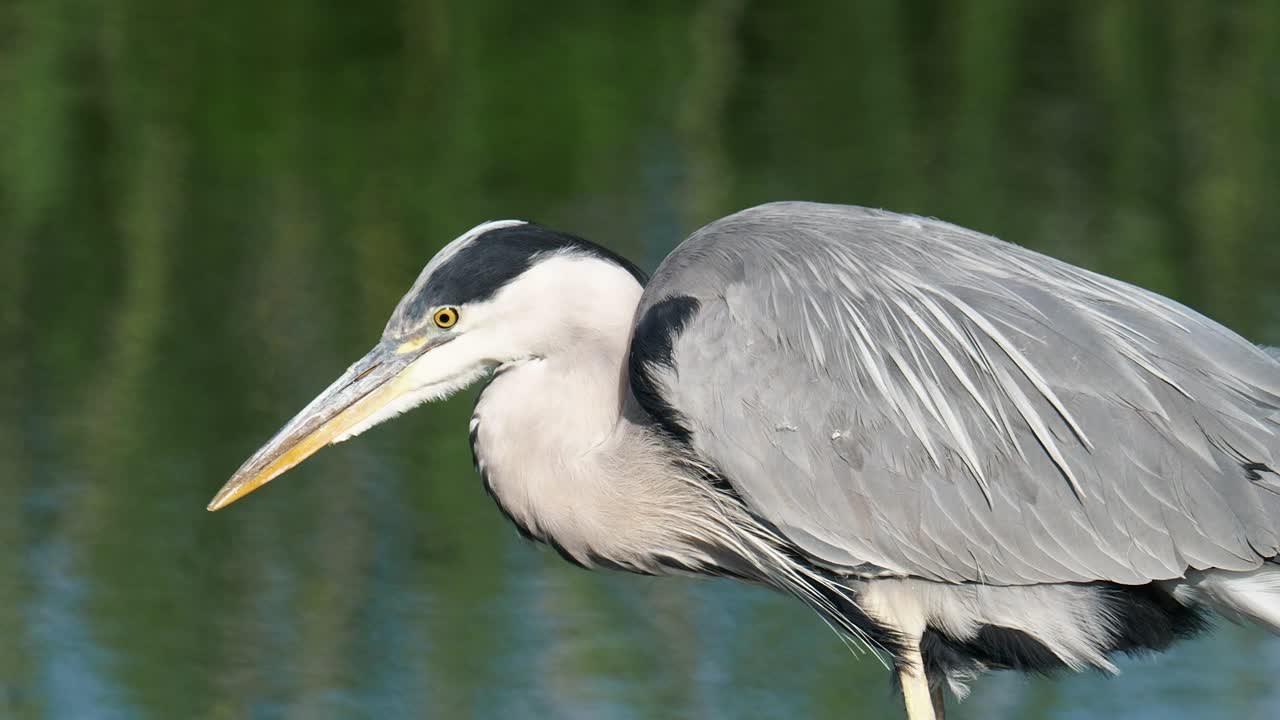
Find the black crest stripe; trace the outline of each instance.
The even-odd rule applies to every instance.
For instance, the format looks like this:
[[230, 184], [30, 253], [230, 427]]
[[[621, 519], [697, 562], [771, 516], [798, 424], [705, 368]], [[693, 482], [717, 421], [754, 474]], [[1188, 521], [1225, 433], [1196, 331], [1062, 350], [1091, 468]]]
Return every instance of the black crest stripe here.
[[404, 326], [412, 326], [422, 322], [431, 308], [443, 305], [460, 305], [488, 299], [531, 267], [537, 257], [550, 252], [569, 250], [608, 261], [623, 268], [642, 285], [648, 280], [645, 273], [624, 257], [582, 238], [534, 224], [524, 224], [493, 229], [474, 239], [434, 272], [420, 294], [405, 306]]

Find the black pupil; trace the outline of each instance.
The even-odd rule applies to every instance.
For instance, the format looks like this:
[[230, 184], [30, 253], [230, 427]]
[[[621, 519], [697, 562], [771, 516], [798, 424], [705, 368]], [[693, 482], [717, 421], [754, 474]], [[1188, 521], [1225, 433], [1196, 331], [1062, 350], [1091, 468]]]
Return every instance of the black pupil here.
[[452, 313], [448, 311], [442, 311], [439, 315], [439, 322], [442, 324], [447, 325], [452, 323]]

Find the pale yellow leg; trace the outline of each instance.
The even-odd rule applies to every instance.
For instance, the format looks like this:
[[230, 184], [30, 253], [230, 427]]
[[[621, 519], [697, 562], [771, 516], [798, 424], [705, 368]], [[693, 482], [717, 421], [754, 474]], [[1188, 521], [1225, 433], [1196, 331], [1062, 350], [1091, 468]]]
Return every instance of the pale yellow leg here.
[[[871, 617], [897, 632], [906, 646], [902, 665], [897, 671], [897, 677], [904, 696], [908, 720], [941, 720], [940, 716], [936, 714], [934, 700], [921, 656], [920, 641], [926, 629], [925, 613], [917, 598], [909, 592], [894, 592], [902, 587], [892, 579], [871, 583], [857, 598], [858, 605]], [[941, 707], [941, 696], [937, 706]]]
[[905, 702], [908, 720], [938, 720], [934, 711], [934, 703], [918, 647], [909, 648], [906, 654], [906, 662], [897, 672]]
[[931, 684], [932, 692], [932, 698], [935, 717], [935, 720], [945, 720], [945, 698], [942, 684]]

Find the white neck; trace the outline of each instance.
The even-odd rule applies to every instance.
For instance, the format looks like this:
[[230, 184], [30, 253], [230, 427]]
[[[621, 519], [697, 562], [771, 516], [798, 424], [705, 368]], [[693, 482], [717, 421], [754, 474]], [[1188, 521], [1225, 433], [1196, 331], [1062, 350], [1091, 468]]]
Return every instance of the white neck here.
[[597, 538], [610, 535], [608, 525], [623, 508], [609, 480], [623, 437], [631, 427], [620, 418], [626, 391], [626, 362], [633, 314], [640, 295], [640, 286], [630, 281], [583, 295], [581, 322], [566, 332], [574, 339], [545, 356], [503, 364], [479, 398], [472, 420], [472, 440], [478, 466], [492, 494], [510, 518], [535, 538], [553, 542], [580, 563], [588, 564], [603, 551]]
[[634, 313], [642, 290], [620, 267], [615, 275], [601, 271], [576, 273], [562, 266], [554, 293], [545, 287], [529, 297], [532, 303], [553, 294], [576, 299], [557, 314], [555, 326], [537, 328], [541, 351], [502, 365], [478, 400], [471, 424], [472, 445], [480, 472], [498, 504], [527, 534], [552, 544], [571, 560], [589, 566], [598, 564], [654, 573], [680, 568], [725, 566], [729, 560], [709, 557], [715, 537], [723, 548], [735, 543], [723, 503], [715, 502], [707, 485], [682, 476], [674, 452], [645, 425], [632, 422], [621, 413], [628, 391], [626, 368]]

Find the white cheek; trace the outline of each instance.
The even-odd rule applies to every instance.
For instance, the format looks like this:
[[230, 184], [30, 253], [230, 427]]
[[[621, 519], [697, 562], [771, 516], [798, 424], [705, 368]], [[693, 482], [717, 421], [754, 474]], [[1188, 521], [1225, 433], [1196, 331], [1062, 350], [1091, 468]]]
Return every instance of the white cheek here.
[[402, 371], [396, 381], [401, 386], [414, 391], [444, 384], [452, 384], [460, 379], [468, 378], [472, 380], [505, 360], [495, 333], [487, 327], [470, 327], [461, 333], [456, 339], [427, 352]]
[[460, 337], [424, 354], [401, 372], [392, 382], [402, 390], [398, 396], [334, 440], [334, 444], [345, 441], [422, 404], [445, 398], [467, 387], [483, 377], [496, 362], [489, 358], [482, 332]]
[[375, 426], [394, 418], [425, 403], [445, 398], [465, 388], [481, 378], [488, 372], [486, 367], [478, 367], [469, 374], [458, 376], [450, 380], [412, 390], [396, 398], [391, 402], [354, 426], [345, 433], [335, 438], [330, 444], [340, 443], [359, 435]]
[[338, 444], [361, 434], [375, 426], [398, 416], [431, 399], [426, 393], [412, 393], [397, 398], [360, 422], [341, 435], [332, 440], [330, 444]]

